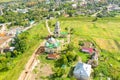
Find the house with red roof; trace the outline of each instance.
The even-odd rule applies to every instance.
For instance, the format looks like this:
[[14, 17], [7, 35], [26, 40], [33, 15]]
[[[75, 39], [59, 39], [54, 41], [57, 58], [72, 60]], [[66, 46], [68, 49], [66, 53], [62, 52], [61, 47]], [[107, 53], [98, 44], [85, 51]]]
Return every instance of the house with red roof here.
[[84, 52], [91, 54], [94, 52], [93, 48], [82, 48], [81, 51]]
[[84, 42], [82, 47], [81, 45], [81, 51], [84, 52], [89, 53], [91, 56], [94, 51], [94, 48], [93, 43], [89, 42], [85, 42]]

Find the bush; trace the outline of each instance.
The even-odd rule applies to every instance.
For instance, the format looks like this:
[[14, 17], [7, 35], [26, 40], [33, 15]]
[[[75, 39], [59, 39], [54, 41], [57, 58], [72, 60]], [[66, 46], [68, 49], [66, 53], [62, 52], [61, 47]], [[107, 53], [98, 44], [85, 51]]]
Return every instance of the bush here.
[[74, 45], [70, 43], [70, 44], [67, 45], [67, 51], [73, 51], [75, 47], [74, 46]]
[[6, 58], [6, 55], [0, 55], [0, 71], [5, 71], [10, 69], [11, 67], [11, 59], [10, 58]]
[[66, 56], [65, 55], [61, 55], [63, 56], [55, 62], [55, 67], [62, 67], [62, 65], [64, 65], [68, 64], [68, 60]]
[[60, 78], [64, 75], [65, 71], [65, 69], [61, 68], [57, 68], [55, 71], [55, 72], [50, 78], [50, 80], [64, 80]]
[[84, 42], [83, 41], [79, 41], [79, 45], [82, 46], [84, 46]]

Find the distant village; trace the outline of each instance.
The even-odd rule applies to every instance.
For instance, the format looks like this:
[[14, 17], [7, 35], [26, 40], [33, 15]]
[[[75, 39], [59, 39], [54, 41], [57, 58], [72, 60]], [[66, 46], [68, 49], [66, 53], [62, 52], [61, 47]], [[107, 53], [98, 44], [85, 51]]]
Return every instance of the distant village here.
[[[93, 7], [93, 9], [89, 9], [87, 13], [93, 14], [91, 15], [93, 16], [97, 16], [97, 14], [100, 18], [102, 15], [101, 16], [101, 12], [102, 14], [105, 13], [104, 15], [106, 15], [106, 10], [104, 12], [103, 6], [106, 7], [107, 11], [107, 14], [114, 11], [118, 11], [119, 13], [120, 9], [120, 3], [117, 4], [117, 3], [113, 1], [111, 2], [110, 2], [106, 0], [96, 0], [92, 1], [92, 0], [91, 1], [85, 0], [79, 0], [81, 1], [75, 0], [66, 0], [62, 2], [61, 0], [57, 0], [53, 1], [57, 4], [54, 4], [58, 6], [57, 8], [59, 8], [59, 6], [63, 6], [65, 2], [66, 5], [68, 3], [72, 6], [67, 6], [71, 9], [72, 7], [73, 11], [73, 12], [77, 12], [75, 13], [71, 13], [72, 11], [71, 12], [67, 11], [69, 12], [64, 11], [67, 10], [63, 8], [63, 9], [57, 11], [53, 6], [55, 5], [53, 4], [52, 8], [52, 12], [55, 13], [57, 12], [58, 15], [54, 16], [53, 15], [52, 13], [51, 15], [49, 14], [50, 15], [46, 14], [47, 15], [49, 16], [42, 15], [46, 17], [43, 17], [43, 19], [53, 19], [57, 17], [55, 16], [58, 16], [63, 15], [64, 17], [75, 16], [76, 14], [81, 15], [87, 15], [84, 13], [88, 10], [86, 9], [88, 5], [88, 4], [92, 4], [94, 1], [94, 4], [103, 3], [105, 3], [109, 5], [104, 5], [94, 9]], [[19, 22], [16, 23], [15, 22], [17, 21], [11, 22], [0, 22], [0, 38], [2, 41], [2, 36], [6, 36], [4, 35], [8, 36], [4, 38], [6, 39], [3, 38], [3, 41], [7, 41], [5, 40], [9, 38], [7, 37], [11, 37], [8, 35], [15, 35], [16, 33], [17, 31], [17, 33], [22, 31], [23, 29], [24, 26], [29, 26], [33, 24], [35, 22], [39, 21], [38, 20], [36, 21], [35, 19], [31, 20], [33, 19], [23, 19], [25, 23], [24, 24], [24, 25], [19, 24], [20, 25], [14, 25], [18, 27], [14, 28], [9, 28], [11, 29], [6, 28], [10, 25], [10, 26], [14, 24], [18, 24]], [[35, 9], [34, 6], [30, 7], [26, 7], [20, 6], [23, 7], [24, 8], [19, 8], [21, 7], [17, 5], [21, 4], [22, 3], [18, 3], [13, 1], [12, 2], [0, 3], [0, 16], [3, 16], [5, 13], [11, 11], [9, 12], [13, 11], [11, 12], [16, 13], [26, 14], [30, 12], [30, 10], [34, 10]], [[41, 3], [41, 5], [44, 4], [47, 5], [50, 4], [54, 3], [49, 0], [45, 0], [44, 3]], [[46, 9], [48, 8], [44, 8], [44, 10], [49, 11], [51, 10], [51, 6], [50, 8]], [[79, 8], [80, 8], [84, 9], [84, 7], [86, 11], [85, 12], [81, 12], [85, 10], [80, 11]], [[4, 42], [0, 42], [1, 45]], [[27, 1], [24, 2], [27, 4]], [[7, 7], [10, 6], [12, 7]], [[16, 6], [18, 7], [13, 7]], [[23, 26], [23, 27], [19, 27], [22, 26]], [[0, 21], [2, 21], [1, 19]], [[21, 22], [20, 20], [20, 24]]]
[[9, 46], [9, 43], [14, 41], [14, 38], [17, 37], [18, 33], [19, 35], [20, 33], [25, 31], [29, 29], [33, 26], [34, 22], [33, 23], [32, 21], [30, 26], [25, 28], [21, 27], [17, 27], [9, 29], [7, 29], [6, 25], [10, 25], [12, 23], [8, 23], [0, 24], [1, 28], [0, 33], [0, 53], [4, 53], [10, 51], [12, 51], [16, 48], [13, 46]]

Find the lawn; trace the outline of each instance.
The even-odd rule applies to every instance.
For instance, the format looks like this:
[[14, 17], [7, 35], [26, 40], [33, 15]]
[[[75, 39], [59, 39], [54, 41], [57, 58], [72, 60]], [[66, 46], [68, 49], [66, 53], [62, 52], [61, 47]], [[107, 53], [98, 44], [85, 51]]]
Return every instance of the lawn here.
[[[95, 19], [92, 17], [72, 17], [68, 18], [60, 18], [57, 20], [51, 20], [52, 25], [54, 25], [56, 21], [60, 21], [60, 25], [63, 32], [66, 27], [68, 27], [73, 28], [75, 32], [73, 34], [70, 42], [74, 44], [76, 53], [81, 57], [83, 62], [86, 62], [88, 59], [89, 57], [90, 56], [84, 53], [79, 52], [79, 46], [78, 44], [79, 40], [84, 40], [82, 39], [88, 40], [94, 43], [100, 51], [99, 62], [99, 63], [98, 67], [94, 69], [94, 73], [95, 72], [93, 76], [94, 76], [94, 80], [98, 80], [100, 79], [100, 75], [98, 74], [103, 74], [105, 80], [108, 78], [106, 77], [110, 77], [115, 80], [119, 80], [120, 78], [119, 74], [120, 74], [119, 70], [120, 70], [119, 64], [120, 64], [120, 32], [120, 17], [112, 18], [106, 18], [96, 19], [98, 20], [94, 22], [91, 20]], [[116, 75], [116, 76], [114, 75], [115, 73]], [[52, 28], [53, 30], [53, 27]], [[97, 74], [99, 75], [96, 75]]]
[[16, 58], [13, 60], [14, 65], [13, 69], [7, 71], [1, 72], [0, 73], [0, 80], [17, 80], [20, 75], [20, 74], [24, 68], [25, 66], [25, 65], [34, 51], [40, 44], [46, 36], [48, 34], [47, 31], [46, 27], [44, 26], [45, 24], [46, 23], [42, 22], [40, 23], [29, 30], [27, 31], [30, 33], [29, 38], [29, 42], [30, 42], [29, 46], [33, 46], [27, 50], [21, 55], [20, 55]]

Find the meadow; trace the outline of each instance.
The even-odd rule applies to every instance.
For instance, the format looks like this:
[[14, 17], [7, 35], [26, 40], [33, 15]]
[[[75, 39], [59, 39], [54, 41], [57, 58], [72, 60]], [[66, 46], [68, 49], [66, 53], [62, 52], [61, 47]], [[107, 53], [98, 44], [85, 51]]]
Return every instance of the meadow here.
[[92, 18], [77, 18], [69, 19], [69, 18], [65, 20], [61, 18], [60, 17], [61, 28], [64, 29], [66, 27], [70, 27], [74, 29], [74, 31], [75, 31], [73, 36], [75, 40], [79, 41], [79, 39], [85, 39], [83, 38], [91, 39], [97, 44], [100, 49], [102, 49], [106, 50], [110, 52], [119, 52], [120, 48], [120, 25], [119, 27], [120, 23], [120, 18], [116, 19], [113, 18], [109, 19], [111, 18], [106, 19], [108, 18], [103, 19], [99, 19], [95, 22], [92, 22]]

